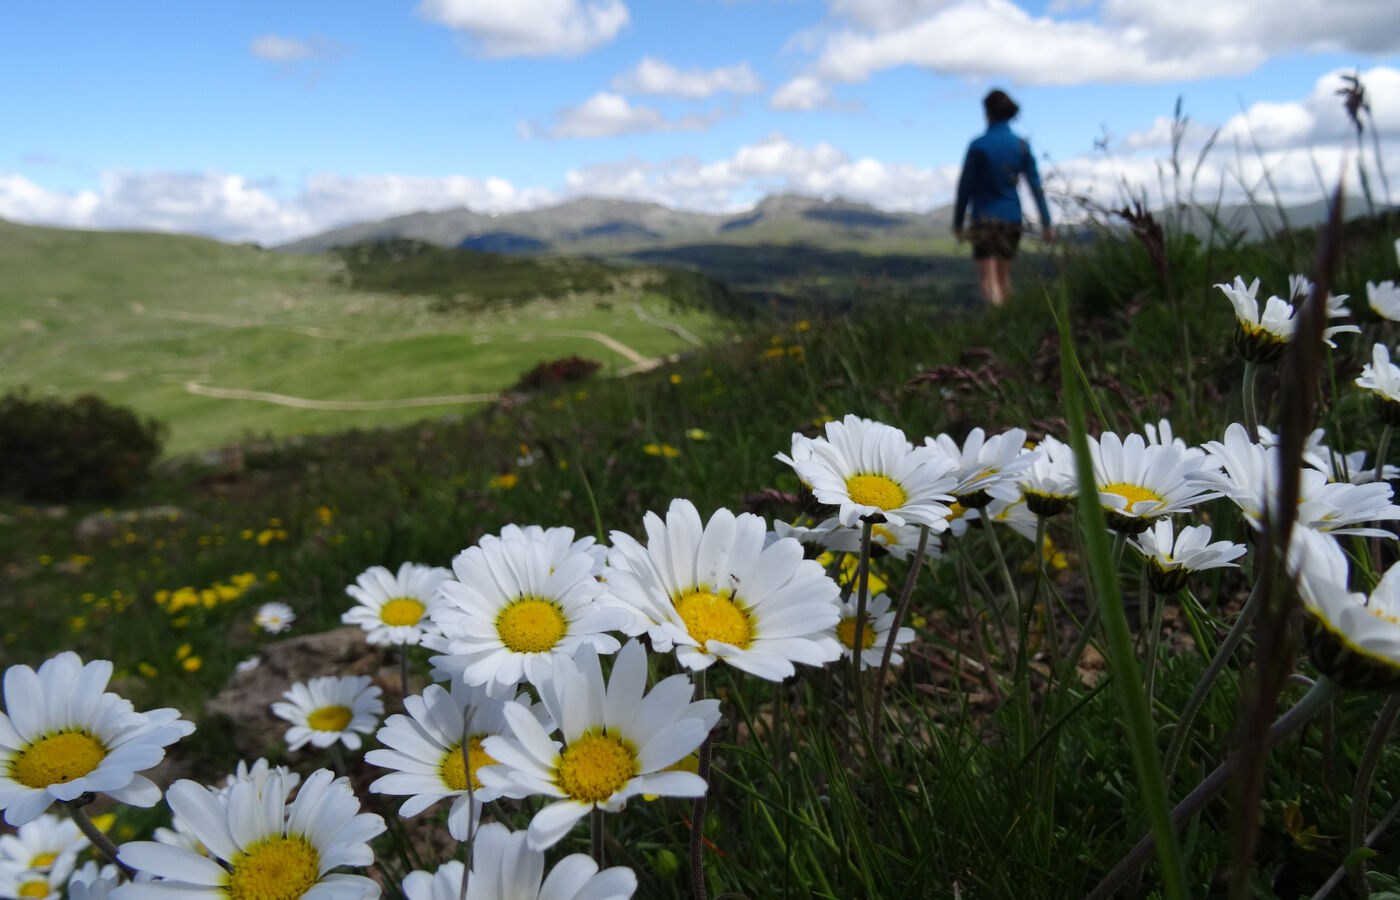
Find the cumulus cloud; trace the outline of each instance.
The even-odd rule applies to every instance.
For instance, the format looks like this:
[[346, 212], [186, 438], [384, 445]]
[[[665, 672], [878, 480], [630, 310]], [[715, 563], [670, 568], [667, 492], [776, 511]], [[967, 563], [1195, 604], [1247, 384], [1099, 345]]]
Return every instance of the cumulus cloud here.
[[1093, 82], [1157, 82], [1238, 74], [1251, 71], [1273, 56], [1288, 52], [1349, 52], [1376, 55], [1400, 51], [1400, 18], [1394, 15], [1393, 0], [1358, 0], [1344, 4], [1315, 0], [1103, 0], [1096, 19], [1059, 15], [1074, 4], [1052, 4], [1047, 15], [1034, 16], [1009, 0], [829, 0], [835, 26], [821, 40], [814, 73], [830, 81], [860, 82], [876, 72], [901, 65], [918, 65], [938, 72], [970, 76], [1010, 78], [1021, 84], [1075, 84]]
[[519, 56], [577, 56], [610, 42], [630, 20], [630, 14], [623, 0], [461, 0], [424, 0], [417, 9], [421, 16], [465, 33], [471, 38], [478, 52], [489, 58]]
[[546, 129], [537, 127], [526, 121], [518, 127], [523, 138], [539, 133], [551, 139], [585, 138], [600, 138], [665, 131], [696, 131], [708, 129], [722, 115], [717, 111], [704, 115], [692, 113], [676, 118], [669, 118], [655, 108], [631, 104], [623, 95], [602, 90], [578, 106], [563, 109], [557, 114], [553, 125]]
[[832, 98], [831, 88], [812, 76], [799, 76], [784, 84], [775, 90], [769, 101], [770, 108], [783, 110], [808, 111], [828, 107]]
[[746, 62], [730, 66], [711, 69], [693, 69], [682, 71], [655, 57], [645, 57], [633, 68], [615, 77], [611, 84], [613, 89], [622, 93], [655, 95], [691, 99], [703, 99], [721, 92], [728, 92], [744, 94], [755, 93], [763, 89], [762, 83]]

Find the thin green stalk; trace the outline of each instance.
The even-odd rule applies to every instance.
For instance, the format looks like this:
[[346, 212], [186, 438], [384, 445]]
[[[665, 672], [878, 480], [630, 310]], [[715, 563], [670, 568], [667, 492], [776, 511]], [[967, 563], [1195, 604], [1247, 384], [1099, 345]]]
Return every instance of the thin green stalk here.
[[[1400, 693], [1392, 693], [1387, 700], [1372, 731], [1359, 765], [1354, 788], [1350, 824], [1351, 847], [1355, 849], [1362, 846], [1365, 836], [1367, 815], [1373, 778], [1397, 715], [1400, 711]], [[1357, 863], [1352, 875], [1358, 895], [1364, 897], [1370, 895], [1365, 879], [1365, 862], [1362, 858]]]
[[[713, 731], [705, 739], [700, 748], [697, 770], [697, 774], [706, 782], [706, 792], [695, 798], [692, 807], [690, 846], [690, 858], [692, 893], [695, 900], [703, 900], [707, 897], [703, 865], [704, 838], [703, 833], [712, 754]], [[695, 673], [695, 697], [697, 701], [705, 698], [706, 671], [702, 669]]]
[[[1267, 735], [1266, 748], [1271, 750], [1317, 715], [1341, 690], [1336, 684], [1324, 676], [1320, 678], [1296, 704], [1273, 724]], [[1174, 839], [1175, 833], [1185, 821], [1197, 813], [1229, 784], [1234, 769], [1228, 757], [1170, 812], [1170, 834]], [[1086, 900], [1106, 900], [1114, 895], [1151, 856], [1157, 841], [1155, 833], [1148, 833], [1115, 866], [1088, 896]]]
[[595, 805], [590, 811], [590, 831], [591, 857], [601, 870], [605, 865], [604, 855], [605, 833], [604, 815], [602, 808]]
[[869, 568], [873, 527], [873, 521], [867, 518], [862, 523], [860, 558], [858, 564], [858, 576], [859, 582], [855, 620], [853, 624], [851, 681], [851, 685], [854, 701], [854, 709], [857, 721], [863, 722], [865, 717], [863, 686], [861, 676], [861, 656], [858, 648], [862, 648], [866, 624], [865, 619], [869, 596]]
[[959, 565], [958, 570], [963, 582], [962, 586], [965, 594], [971, 596], [966, 580], [967, 573], [971, 573], [978, 583], [979, 589], [984, 599], [984, 604], [991, 612], [1002, 638], [1003, 653], [1009, 657], [1011, 653], [1012, 645], [1010, 634], [1003, 611], [995, 601], [995, 594], [970, 555], [966, 541], [959, 541]]
[[118, 848], [91, 820], [86, 813], [84, 807], [94, 799], [93, 793], [85, 793], [74, 799], [62, 803], [81, 832], [98, 851], [121, 870], [128, 880], [135, 879], [135, 870], [123, 862], [118, 857]]
[[[919, 574], [922, 569], [929, 539], [929, 527], [923, 524], [920, 529], [920, 537], [902, 590], [896, 607], [895, 613], [877, 673], [871, 726], [874, 758], [878, 761], [882, 736], [881, 717], [885, 684], [892, 658], [895, 643], [906, 612]], [[855, 647], [860, 645], [854, 644], [851, 652], [856, 653]]]
[[1146, 658], [1147, 672], [1145, 692], [1150, 709], [1154, 696], [1155, 677], [1158, 661], [1158, 653], [1164, 610], [1167, 598], [1156, 594], [1148, 581], [1141, 602], [1153, 604], [1153, 610], [1151, 627], [1146, 644]]
[[[1400, 813], [1400, 801], [1397, 801], [1382, 817], [1377, 824], [1365, 837], [1360, 846], [1369, 848], [1384, 832]], [[1311, 900], [1324, 900], [1331, 892], [1345, 877], [1347, 870], [1346, 866], [1342, 865], [1337, 868], [1323, 885], [1312, 895]]]
[[[1380, 482], [1384, 480], [1384, 466], [1393, 429], [1389, 424], [1384, 426], [1378, 445], [1373, 481]], [[1372, 537], [1371, 542], [1371, 550], [1372, 566], [1375, 571], [1380, 571], [1382, 566], [1381, 553], [1381, 545], [1379, 537]]]
[[1064, 405], [1078, 470], [1081, 524], [1112, 666], [1116, 674], [1114, 683], [1124, 715], [1125, 725], [1147, 819], [1151, 824], [1164, 884], [1164, 895], [1171, 900], [1183, 900], [1187, 896], [1185, 869], [1168, 809], [1167, 796], [1145, 693], [1137, 671], [1132, 639], [1118, 593], [1117, 574], [1089, 450], [1081, 392], [1072, 377], [1072, 366], [1077, 358], [1070, 333], [1067, 309], [1063, 309], [1059, 318]]
[[1177, 722], [1164, 759], [1163, 769], [1166, 782], [1170, 785], [1180, 756], [1190, 735], [1194, 719], [1217, 679], [1233, 655], [1235, 650], [1245, 635], [1262, 601], [1257, 581], [1232, 628], [1220, 645], [1184, 707]]
[[408, 657], [407, 642], [400, 643], [399, 650], [400, 700], [401, 707], [405, 702], [408, 695]]
[[1256, 396], [1259, 364], [1251, 361], [1245, 361], [1242, 390], [1243, 394], [1245, 426], [1251, 441], [1257, 439], [1259, 422], [1257, 410], [1257, 400]]

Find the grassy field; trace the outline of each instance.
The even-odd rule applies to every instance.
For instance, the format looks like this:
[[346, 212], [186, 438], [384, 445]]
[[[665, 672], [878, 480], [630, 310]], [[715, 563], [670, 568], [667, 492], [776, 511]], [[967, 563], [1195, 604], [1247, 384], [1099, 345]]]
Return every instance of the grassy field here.
[[[910, 438], [1022, 427], [1034, 437], [1069, 435], [1064, 375], [1089, 398], [1089, 430], [1126, 434], [1166, 416], [1189, 443], [1217, 440], [1244, 409], [1232, 311], [1214, 283], [1260, 276], [1265, 294], [1286, 292], [1288, 273], [1310, 271], [1316, 234], [1300, 234], [1263, 245], [1218, 247], [1170, 236], [1159, 269], [1150, 250], [1133, 240], [1059, 249], [1042, 278], [1023, 277], [1009, 308], [953, 311], [910, 302], [745, 326], [740, 335], [650, 372], [483, 407], [479, 415], [394, 429], [323, 434], [250, 446], [237, 460], [167, 464], [144, 490], [115, 507], [0, 504], [0, 649], [6, 662], [37, 663], [62, 648], [115, 661], [121, 692], [140, 707], [178, 705], [200, 729], [170, 750], [174, 770], [210, 782], [232, 769], [246, 725], [207, 705], [243, 659], [339, 626], [347, 586], [364, 568], [409, 560], [439, 565], [508, 523], [572, 526], [578, 534], [641, 533], [642, 516], [684, 496], [701, 509], [755, 510], [774, 522], [799, 518], [797, 477], [773, 456], [850, 412], [900, 426]], [[1145, 743], [1159, 757], [1181, 725], [1182, 710], [1250, 593], [1254, 568], [1206, 570], [1171, 598], [1145, 589], [1145, 566], [1129, 547], [1103, 580], [1088, 575], [1090, 525], [1071, 511], [1046, 522], [1054, 554], [1002, 525], [969, 528], [921, 566], [910, 609], [916, 639], [886, 686], [881, 753], [871, 748], [869, 720], [852, 717], [850, 669], [805, 667], [779, 687], [716, 665], [708, 689], [722, 701], [701, 864], [713, 897], [1017, 897], [1057, 900], [1086, 895], [1147, 828], [1146, 769], [1134, 762], [1120, 689], [1143, 690], [1137, 664], [1155, 673]], [[1353, 802], [1369, 744], [1380, 760], [1360, 817], [1367, 828], [1400, 803], [1400, 748], [1371, 736], [1387, 696], [1350, 691], [1269, 755], [1260, 801], [1244, 807], [1227, 798], [1206, 804], [1180, 833], [1186, 896], [1225, 897], [1233, 871], [1244, 872], [1244, 896], [1288, 900], [1311, 895], [1352, 853]], [[1365, 335], [1344, 335], [1322, 361], [1317, 417], [1333, 447], [1376, 453], [1384, 431], [1365, 395], [1351, 384], [1375, 339], [1395, 343], [1398, 327], [1364, 311], [1365, 281], [1396, 277], [1394, 220], [1349, 230], [1336, 269], [1335, 292], [1348, 292]], [[635, 800], [607, 821], [609, 863], [633, 867], [645, 898], [692, 897], [685, 859], [693, 828], [688, 802]], [[1247, 758], [1264, 758], [1237, 730], [1267, 652], [1251, 631], [1205, 696], [1167, 797], [1179, 802], [1237, 746]], [[388, 897], [413, 859], [461, 853], [443, 839], [441, 802], [375, 843]], [[1215, 540], [1253, 541], [1235, 505], [1216, 499], [1177, 519], [1211, 524]], [[286, 601], [299, 617], [289, 635], [262, 634], [251, 622], [260, 603]], [[1257, 379], [1261, 418], [1275, 428], [1289, 409], [1275, 401], [1280, 370], [1268, 367]], [[366, 806], [393, 819], [393, 805], [365, 789], [382, 772], [352, 756], [347, 766]], [[315, 751], [289, 752], [274, 733], [256, 750], [306, 773], [328, 761]], [[167, 819], [162, 808], [120, 811], [115, 834], [136, 839]], [[1153, 862], [1116, 897], [1171, 896], [1164, 869]], [[1371, 870], [1392, 875], [1400, 864], [1400, 841], [1390, 829], [1372, 841]], [[261, 389], [311, 393], [312, 381], [279, 382], [259, 368], [278, 364], [271, 353], [243, 373]], [[1277, 708], [1296, 703], [1320, 671], [1305, 650]], [[541, 803], [495, 802], [487, 814], [523, 829]], [[1252, 857], [1235, 859], [1230, 827], [1246, 820], [1260, 835]], [[1126, 656], [1088, 617], [1134, 623]], [[874, 568], [897, 592], [911, 566], [880, 556]], [[292, 285], [325, 260], [278, 259]], [[371, 660], [390, 692], [398, 677], [392, 652]], [[1009, 608], [1026, 612], [1014, 640], [996, 618]], [[581, 826], [551, 854], [589, 849]], [[652, 654], [653, 679], [676, 672], [670, 655]], [[1054, 304], [1064, 297], [1070, 317], [1062, 343]], [[1145, 625], [1155, 601], [1162, 627]], [[1347, 550], [1369, 560], [1364, 540]]]
[[[611, 374], [696, 345], [660, 319], [707, 343], [731, 329], [701, 309], [675, 305], [642, 276], [614, 277], [611, 288], [570, 293], [549, 280], [550, 296], [540, 297], [532, 278], [539, 265], [525, 262], [510, 274], [518, 288], [513, 302], [444, 311], [437, 296], [374, 292], [352, 288], [339, 257], [279, 254], [190, 237], [133, 233], [93, 233], [0, 224], [0, 390], [26, 386], [35, 392], [68, 395], [91, 391], [171, 424], [170, 453], [190, 452], [255, 435], [285, 436], [329, 430], [398, 424], [477, 408], [539, 361], [577, 354], [600, 361]], [[203, 387], [222, 392], [261, 392], [332, 405], [378, 403], [373, 409], [322, 409], [195, 393]], [[401, 401], [480, 394], [481, 399], [398, 406]]]

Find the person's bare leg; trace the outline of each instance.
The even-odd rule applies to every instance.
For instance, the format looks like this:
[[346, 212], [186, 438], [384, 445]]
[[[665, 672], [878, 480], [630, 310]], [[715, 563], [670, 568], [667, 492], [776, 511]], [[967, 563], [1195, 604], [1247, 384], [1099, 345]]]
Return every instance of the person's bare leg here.
[[996, 265], [996, 277], [1003, 303], [1008, 301], [1011, 296], [1011, 280], [1010, 276], [1011, 260], [1009, 259], [996, 258], [994, 261]]
[[1001, 291], [1001, 282], [998, 276], [996, 265], [998, 261], [994, 258], [976, 259], [980, 288], [985, 301], [992, 306], [1001, 306], [1005, 301], [1005, 296]]

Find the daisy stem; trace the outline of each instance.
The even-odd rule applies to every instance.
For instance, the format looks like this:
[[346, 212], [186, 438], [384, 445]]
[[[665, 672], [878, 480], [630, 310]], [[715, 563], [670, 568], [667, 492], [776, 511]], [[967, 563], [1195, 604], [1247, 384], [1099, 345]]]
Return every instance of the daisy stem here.
[[605, 826], [602, 808], [596, 805], [590, 811], [590, 821], [591, 855], [600, 870], [604, 867]]
[[63, 803], [74, 822], [90, 843], [123, 872], [128, 880], [134, 879], [136, 872], [118, 858], [118, 850], [114, 843], [93, 823], [83, 808], [94, 799], [92, 793], [85, 793], [74, 799]]
[[1152, 618], [1151, 629], [1148, 633], [1146, 643], [1146, 663], [1147, 673], [1145, 690], [1150, 716], [1154, 700], [1155, 675], [1158, 662], [1158, 654], [1166, 597], [1159, 595], [1153, 590], [1150, 581], [1144, 581], [1143, 602], [1152, 604]]
[[1260, 592], [1257, 581], [1255, 587], [1247, 599], [1234, 625], [1221, 643], [1179, 716], [1163, 761], [1163, 776], [1166, 783], [1170, 787], [1176, 766], [1191, 732], [1194, 719], [1218, 677], [1228, 663], [1245, 634], [1258, 609]]
[[345, 776], [347, 772], [344, 756], [341, 750], [339, 741], [338, 740], [328, 746], [328, 754], [331, 760], [333, 772], [338, 776]]
[[962, 578], [964, 594], [970, 598], [971, 591], [967, 581], [967, 573], [970, 571], [977, 582], [984, 599], [985, 606], [990, 609], [995, 620], [1002, 639], [1003, 651], [1009, 658], [1012, 646], [1009, 630], [1003, 613], [999, 605], [994, 602], [994, 595], [984, 576], [973, 560], [968, 556], [966, 543], [961, 543], [958, 559], [958, 570]]
[[909, 571], [897, 605], [883, 652], [875, 684], [874, 710], [872, 716], [872, 728], [875, 759], [879, 758], [882, 731], [880, 721], [886, 679], [890, 665], [897, 636], [907, 610], [917, 578], [923, 566], [929, 538], [929, 526], [921, 525], [918, 545], [912, 559]]
[[1243, 376], [1242, 393], [1243, 399], [1245, 427], [1251, 440], [1257, 439], [1259, 422], [1256, 405], [1257, 384], [1259, 365], [1251, 361], [1246, 361]]
[[[1350, 826], [1350, 844], [1353, 850], [1362, 846], [1365, 839], [1367, 815], [1373, 778], [1393, 725], [1400, 710], [1400, 693], [1392, 693], [1387, 700], [1374, 727], [1360, 762], [1354, 787]], [[1364, 885], [1365, 860], [1359, 858], [1351, 875], [1355, 879], [1358, 896], [1366, 896], [1367, 892]]]
[[403, 705], [407, 698], [408, 686], [408, 659], [407, 642], [405, 641], [399, 646], [400, 692], [400, 704]]
[[[711, 765], [713, 733], [707, 735], [700, 748], [697, 769], [697, 773], [707, 786], [706, 792], [695, 798], [692, 807], [690, 845], [690, 857], [692, 893], [695, 900], [706, 900], [707, 895], [706, 891], [703, 864], [704, 837], [703, 833], [706, 809], [706, 795], [708, 788]], [[706, 671], [702, 669], [695, 672], [695, 697], [697, 701], [705, 698], [706, 690]]]
[[865, 519], [862, 524], [860, 559], [858, 565], [858, 575], [859, 583], [855, 619], [853, 625], [851, 682], [856, 720], [864, 722], [865, 713], [863, 688], [861, 678], [861, 654], [866, 626], [865, 618], [869, 596], [869, 567], [873, 528], [873, 521]]
[[[1273, 723], [1267, 735], [1266, 749], [1272, 749], [1314, 718], [1340, 690], [1337, 684], [1323, 675], [1295, 705]], [[1203, 809], [1205, 805], [1227, 787], [1235, 768], [1228, 757], [1170, 812], [1171, 835], [1175, 833], [1185, 822]], [[1106, 900], [1114, 895], [1153, 854], [1157, 835], [1149, 832], [1114, 866], [1086, 900]]]

